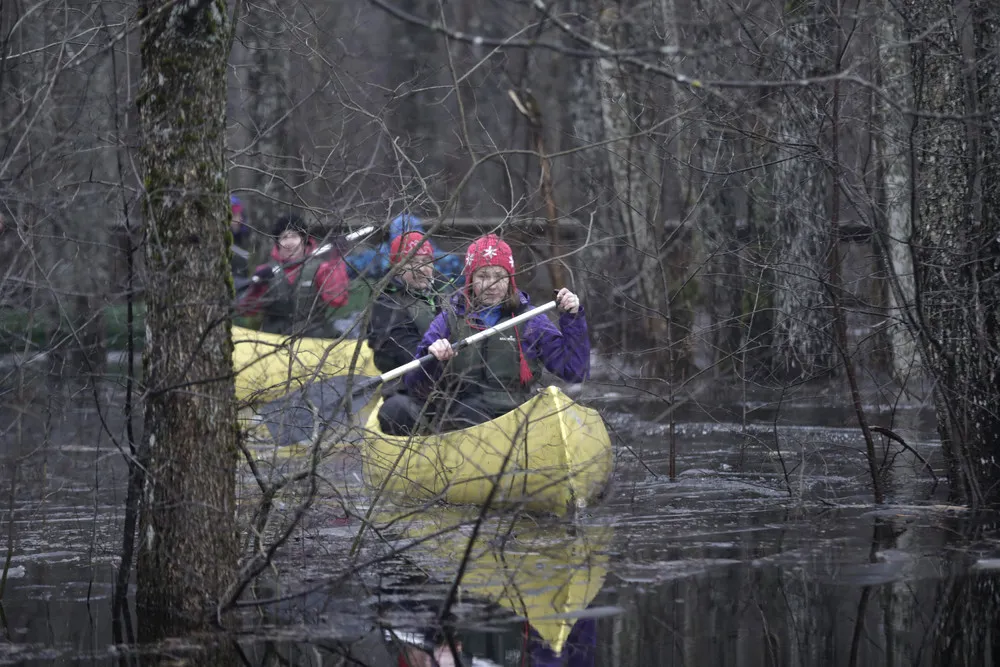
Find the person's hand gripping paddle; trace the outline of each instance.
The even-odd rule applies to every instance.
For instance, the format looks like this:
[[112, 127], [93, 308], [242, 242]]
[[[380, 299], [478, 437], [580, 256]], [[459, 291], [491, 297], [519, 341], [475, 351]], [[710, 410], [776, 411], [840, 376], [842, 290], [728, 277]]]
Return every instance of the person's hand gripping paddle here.
[[[258, 418], [268, 430], [274, 443], [281, 446], [311, 442], [318, 437], [322, 439], [331, 428], [350, 426], [360, 411], [372, 400], [380, 386], [422, 366], [435, 358], [431, 353], [375, 377], [367, 377], [359, 382], [360, 376], [354, 375], [336, 376], [319, 379], [262, 406], [257, 410]], [[518, 315], [452, 344], [452, 349], [456, 352], [557, 307], [557, 301], [553, 300]]]

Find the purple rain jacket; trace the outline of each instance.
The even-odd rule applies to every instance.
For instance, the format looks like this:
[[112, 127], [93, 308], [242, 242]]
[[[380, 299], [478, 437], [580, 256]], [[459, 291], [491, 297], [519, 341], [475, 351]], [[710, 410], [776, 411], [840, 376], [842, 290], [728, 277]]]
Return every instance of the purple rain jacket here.
[[[544, 313], [530, 319], [519, 326], [523, 353], [528, 360], [540, 360], [547, 370], [569, 382], [581, 382], [588, 379], [590, 367], [590, 340], [583, 306], [581, 304], [576, 314], [560, 313], [558, 329]], [[404, 375], [404, 383], [410, 393], [416, 396], [427, 396], [434, 383], [441, 374], [442, 366], [435, 358], [421, 367]], [[425, 355], [430, 345], [440, 339], [450, 339], [451, 334], [446, 311], [437, 315], [428, 328], [415, 352], [415, 359]], [[451, 304], [459, 318], [465, 316], [465, 295], [460, 292], [452, 295]], [[526, 293], [521, 290], [520, 295], [522, 305], [530, 306], [530, 301]]]

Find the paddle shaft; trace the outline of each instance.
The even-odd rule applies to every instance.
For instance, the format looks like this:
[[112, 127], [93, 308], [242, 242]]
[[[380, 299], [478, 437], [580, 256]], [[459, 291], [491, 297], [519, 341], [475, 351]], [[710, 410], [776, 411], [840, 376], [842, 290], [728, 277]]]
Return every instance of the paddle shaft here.
[[[452, 344], [452, 349], [457, 352], [495, 334], [518, 325], [534, 317], [557, 307], [557, 302], [553, 300], [511, 318], [486, 329], [479, 331], [456, 343]], [[365, 393], [376, 385], [393, 380], [419, 367], [435, 358], [433, 354], [427, 354], [421, 357], [364, 382], [352, 391], [352, 395], [358, 396]]]
[[[335, 247], [330, 242], [321, 246], [311, 253], [300, 258], [281, 265], [272, 266], [272, 276], [276, 275], [280, 272], [296, 267], [315, 257], [323, 255], [331, 251]], [[346, 241], [350, 242], [366, 236], [370, 234], [375, 230], [374, 226], [369, 225], [349, 234], [344, 237]], [[262, 282], [260, 278], [255, 274], [249, 280], [247, 284], [239, 288], [240, 291], [247, 289], [252, 286]]]

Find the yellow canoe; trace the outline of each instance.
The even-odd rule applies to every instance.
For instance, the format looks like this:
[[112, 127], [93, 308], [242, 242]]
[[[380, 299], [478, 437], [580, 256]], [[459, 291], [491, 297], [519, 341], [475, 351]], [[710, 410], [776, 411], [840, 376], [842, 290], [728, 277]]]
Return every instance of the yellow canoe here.
[[532, 511], [549, 512], [561, 515], [591, 503], [606, 489], [612, 473], [613, 458], [609, 435], [602, 419], [596, 411], [577, 404], [557, 388], [550, 386], [516, 409], [492, 421], [472, 427], [431, 436], [402, 437], [385, 435], [379, 428], [376, 409], [372, 411], [366, 424], [362, 458], [365, 482], [374, 489], [378, 497], [384, 496], [397, 503], [418, 502], [437, 499], [456, 504], [484, 505], [496, 483], [497, 488], [491, 500], [493, 506], [518, 505]]
[[[544, 525], [532, 520], [488, 519], [483, 525], [471, 552], [460, 584], [463, 593], [493, 602], [527, 620], [554, 652], [561, 652], [578, 617], [591, 603], [604, 584], [608, 565], [608, 547], [614, 535], [613, 526], [576, 524], [571, 529], [563, 525]], [[471, 527], [476, 521], [476, 513], [459, 513], [436, 508], [408, 520], [402, 531], [402, 538], [415, 542], [403, 552], [434, 573], [435, 579], [448, 581], [457, 575], [469, 542]]]
[[234, 343], [233, 362], [235, 374], [236, 398], [241, 403], [263, 403], [283, 396], [309, 382], [326, 377], [346, 375], [351, 371], [355, 351], [360, 347], [354, 367], [355, 374], [372, 377], [379, 374], [374, 365], [372, 352], [366, 341], [351, 339], [336, 341], [318, 338], [292, 337], [233, 326], [232, 331]]

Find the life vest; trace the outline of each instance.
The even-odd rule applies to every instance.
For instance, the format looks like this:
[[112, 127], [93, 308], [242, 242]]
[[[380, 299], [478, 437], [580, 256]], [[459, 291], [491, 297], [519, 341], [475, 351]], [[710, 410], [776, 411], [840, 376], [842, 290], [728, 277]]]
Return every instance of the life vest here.
[[438, 310], [433, 296], [416, 294], [404, 288], [396, 287], [397, 301], [403, 305], [409, 318], [413, 320], [418, 330], [422, 334], [427, 331], [437, 314]]
[[[459, 394], [470, 393], [478, 394], [497, 415], [509, 412], [529, 399], [543, 369], [542, 364], [537, 360], [525, 359], [533, 376], [531, 382], [526, 385], [521, 380], [521, 361], [522, 351], [518, 344], [522, 339], [520, 326], [502, 331], [459, 351], [446, 366], [443, 379], [445, 390]], [[474, 327], [467, 318], [458, 316], [449, 309], [447, 316], [452, 341], [459, 341], [486, 327]], [[497, 323], [509, 319], [514, 315], [504, 315]], [[525, 311], [523, 306], [516, 314]]]
[[[423, 294], [414, 293], [394, 281], [387, 286], [385, 295], [393, 305], [391, 307], [400, 309], [405, 313], [405, 317], [412, 321], [420, 335], [426, 332], [439, 311], [435, 296], [430, 292]], [[382, 395], [387, 398], [397, 392], [403, 390], [403, 379], [401, 377], [382, 385]], [[408, 350], [412, 355], [416, 350]], [[373, 326], [370, 321], [369, 327]]]
[[[285, 273], [281, 270], [271, 279], [269, 288], [263, 299], [263, 318], [261, 331], [286, 335], [294, 334], [312, 337], [336, 338], [339, 334], [330, 320], [332, 310], [322, 299], [315, 283], [317, 272], [324, 259], [313, 257], [304, 262], [294, 280], [290, 283]], [[272, 268], [281, 266], [272, 259], [269, 264]]]

